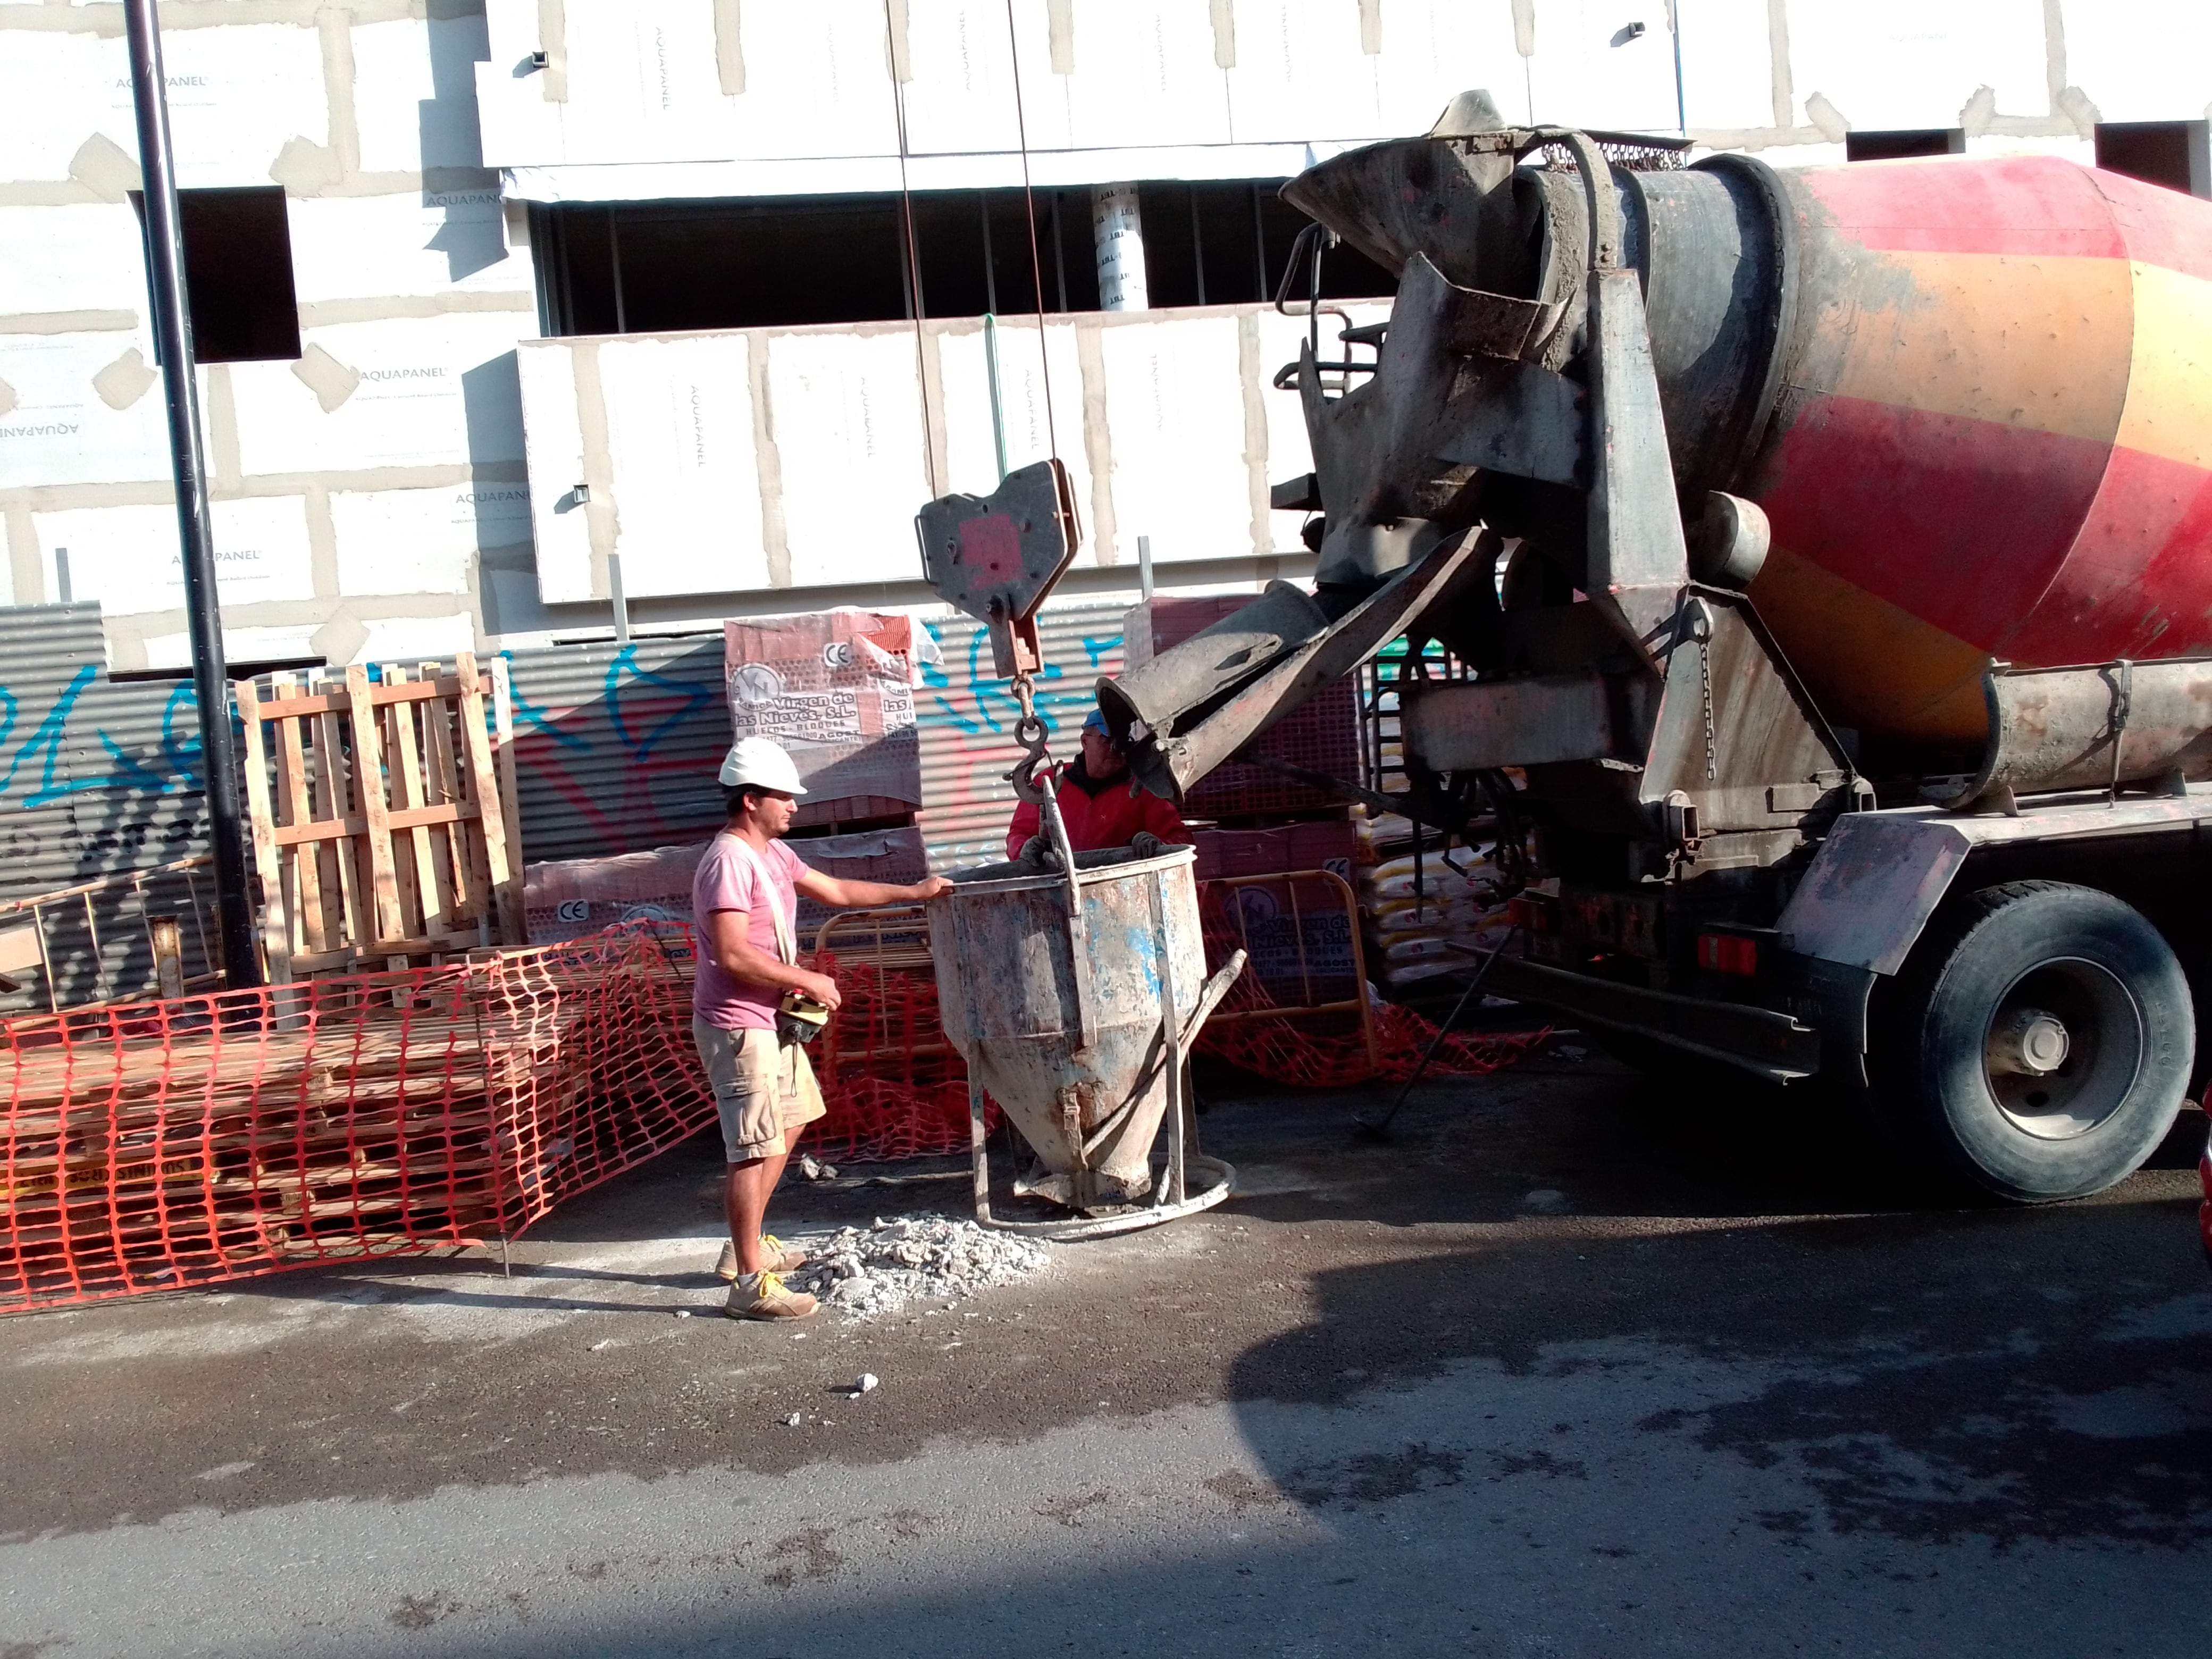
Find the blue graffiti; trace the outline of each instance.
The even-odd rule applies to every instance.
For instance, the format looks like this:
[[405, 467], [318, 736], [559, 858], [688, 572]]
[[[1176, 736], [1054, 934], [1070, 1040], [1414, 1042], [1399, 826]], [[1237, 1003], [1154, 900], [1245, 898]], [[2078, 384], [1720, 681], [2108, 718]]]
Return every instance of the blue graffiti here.
[[[161, 748], [180, 781], [163, 784], [165, 791], [200, 789], [203, 786], [201, 769], [203, 744], [199, 729], [196, 687], [188, 680], [173, 688], [162, 710]], [[234, 727], [242, 736], [242, 722], [237, 720], [234, 710]], [[102, 732], [102, 743], [109, 742]]]
[[[648, 757], [657, 744], [681, 726], [701, 708], [717, 702], [719, 688], [709, 688], [697, 682], [676, 679], [636, 665], [636, 647], [626, 644], [606, 668], [603, 695], [610, 721], [619, 738], [641, 762]], [[623, 716], [619, 694], [625, 670], [639, 684], [661, 687], [684, 695], [684, 706], [665, 716], [641, 738], [634, 737]]]
[[[1009, 683], [993, 675], [988, 654], [988, 632], [978, 627], [967, 638], [965, 682], [957, 684], [940, 665], [923, 664], [921, 678], [940, 721], [967, 736], [1006, 735], [1018, 719], [1019, 710]], [[1103, 637], [1083, 636], [1079, 640], [1091, 671], [1079, 680], [1070, 680], [1062, 665], [1048, 661], [1041, 670], [1035, 689], [1034, 707], [1048, 732], [1057, 732], [1064, 724], [1079, 724], [1093, 702], [1092, 681], [1109, 659], [1119, 653], [1124, 636], [1118, 635]], [[923, 624], [943, 652], [945, 641], [945, 626], [933, 622]]]
[[[99, 676], [94, 665], [80, 665], [27, 737], [14, 750], [0, 776], [0, 797], [15, 793], [18, 806], [36, 809], [85, 792], [120, 790], [141, 793], [172, 794], [197, 791], [201, 786], [196, 700], [189, 682], [171, 690], [162, 716], [159, 757], [165, 769], [152, 766], [101, 728], [92, 732], [94, 742], [107, 758], [106, 767], [86, 776], [87, 744], [70, 742], [67, 727], [85, 691]], [[0, 753], [14, 738], [22, 712], [17, 695], [0, 686]]]
[[533, 703], [525, 697], [514, 671], [513, 652], [502, 650], [499, 654], [509, 663], [509, 697], [514, 717], [536, 732], [572, 749], [588, 750], [591, 746], [587, 738], [559, 725], [544, 706]]

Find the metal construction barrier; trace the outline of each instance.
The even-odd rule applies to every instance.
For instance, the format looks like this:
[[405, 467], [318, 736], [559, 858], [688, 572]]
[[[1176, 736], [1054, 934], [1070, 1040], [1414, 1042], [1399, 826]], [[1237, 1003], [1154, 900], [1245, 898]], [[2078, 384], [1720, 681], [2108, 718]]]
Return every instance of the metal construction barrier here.
[[1433, 1024], [1409, 1008], [1379, 1000], [1368, 984], [1356, 899], [1349, 884], [1330, 872], [1308, 871], [1218, 879], [1200, 885], [1209, 963], [1243, 948], [1251, 962], [1199, 1042], [1198, 1048], [1272, 1081], [1303, 1087], [1330, 1088], [1381, 1079], [1402, 1081], [1416, 1074], [1433, 1044], [1430, 1071], [1464, 1076], [1481, 1076], [1510, 1064], [1549, 1039], [1550, 1027], [1519, 1032], [1440, 1035]]
[[1373, 1002], [1369, 990], [1356, 894], [1349, 884], [1331, 871], [1312, 870], [1210, 879], [1199, 884], [1209, 964], [1241, 947], [1249, 959], [1247, 971], [1211, 1022], [1218, 1029], [1261, 1021], [1300, 1020], [1324, 1015], [1350, 1015], [1372, 1076], [1382, 1074], [1382, 1062]]
[[[54, 971], [55, 944], [50, 936], [48, 912], [61, 912], [71, 921], [82, 920], [94, 973], [92, 989], [96, 996], [108, 990], [95, 899], [121, 898], [133, 907], [154, 967], [156, 983], [173, 996], [221, 977], [210, 965], [190, 973], [185, 964], [188, 946], [203, 965], [214, 963], [209, 932], [213, 892], [202, 893], [195, 873], [212, 865], [211, 855], [203, 854], [155, 866], [120, 872], [47, 892], [0, 902], [0, 990], [16, 990], [16, 975], [36, 967], [50, 1012], [59, 1012], [58, 977]], [[191, 924], [188, 933], [177, 915], [155, 912], [149, 887], [165, 892], [165, 908], [185, 910]]]
[[815, 966], [838, 983], [842, 1002], [815, 1048], [815, 1063], [825, 1100], [825, 1116], [809, 1131], [809, 1149], [828, 1158], [866, 1162], [966, 1152], [970, 1133], [965, 1066], [944, 1035], [925, 915], [918, 904], [838, 912], [824, 921], [817, 935]]

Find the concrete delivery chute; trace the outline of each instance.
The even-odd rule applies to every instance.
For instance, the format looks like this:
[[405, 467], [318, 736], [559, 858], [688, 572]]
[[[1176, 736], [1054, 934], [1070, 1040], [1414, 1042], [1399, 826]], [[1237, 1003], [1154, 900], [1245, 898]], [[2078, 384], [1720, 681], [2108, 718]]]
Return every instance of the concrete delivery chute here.
[[1484, 817], [1536, 854], [1517, 908], [1530, 955], [1497, 964], [1496, 988], [1568, 1011], [1639, 1060], [1702, 1056], [1779, 1083], [1820, 1078], [1864, 1093], [1899, 1135], [1998, 1195], [2034, 1200], [2098, 1190], [2138, 1165], [2164, 1135], [2190, 1079], [2196, 1015], [2177, 951], [2193, 951], [2206, 881], [2193, 826], [2212, 819], [2212, 702], [2206, 535], [2171, 502], [2211, 489], [2212, 420], [2171, 366], [2209, 343], [2160, 337], [2209, 313], [2183, 302], [2212, 279], [2212, 206], [2047, 157], [1915, 162], [1783, 173], [1741, 155], [1685, 166], [1670, 141], [1504, 126], [1483, 94], [1464, 94], [1430, 136], [1349, 152], [1293, 179], [1285, 196], [1400, 278], [1388, 325], [1344, 331], [1338, 362], [1307, 345], [1296, 368], [1315, 471], [1275, 489], [1274, 504], [1322, 515], [1314, 595], [1279, 592], [1098, 690], [1100, 706], [1146, 786], [1172, 798], [1400, 631], [1442, 641], [1473, 675], [1408, 687], [1401, 715], [1411, 816], [1455, 832]]

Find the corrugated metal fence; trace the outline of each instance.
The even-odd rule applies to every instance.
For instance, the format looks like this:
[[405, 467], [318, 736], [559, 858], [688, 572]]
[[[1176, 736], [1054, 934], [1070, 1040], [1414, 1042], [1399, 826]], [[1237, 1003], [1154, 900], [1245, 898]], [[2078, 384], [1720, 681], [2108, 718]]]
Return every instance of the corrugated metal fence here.
[[[927, 666], [915, 699], [921, 739], [924, 806], [920, 820], [932, 867], [940, 872], [1004, 859], [1006, 832], [1016, 803], [1006, 775], [1022, 755], [1012, 733], [1019, 713], [1006, 681], [994, 678], [987, 632], [981, 623], [957, 616], [925, 623], [942, 653], [942, 663]], [[1054, 757], [1067, 760], [1076, 753], [1075, 730], [1095, 702], [1095, 679], [1121, 669], [1124, 602], [1049, 607], [1038, 617], [1044, 667], [1036, 684], [1035, 707], [1051, 729]]]
[[708, 635], [508, 652], [520, 834], [525, 860], [531, 862], [645, 850], [702, 840], [720, 824], [723, 817], [716, 772], [731, 738], [724, 684], [722, 635], [719, 629]]
[[[195, 699], [188, 679], [109, 680], [98, 605], [0, 607], [0, 899], [48, 892], [107, 874], [169, 864], [207, 851]], [[720, 633], [509, 652], [521, 843], [529, 861], [643, 850], [702, 839], [721, 821], [716, 766], [729, 741]], [[925, 620], [942, 660], [925, 665], [915, 700], [921, 741], [925, 836], [933, 868], [943, 870], [998, 859], [1014, 801], [1004, 775], [1019, 757], [1012, 732], [1018, 714], [1005, 682], [994, 678], [982, 625], [954, 616]], [[46, 931], [64, 1004], [144, 993], [154, 982], [143, 918], [167, 912], [183, 917], [187, 974], [210, 968], [194, 903], [211, 904], [211, 886], [204, 871], [191, 882], [167, 877], [143, 896], [125, 889], [94, 899], [90, 923], [77, 903], [51, 911]], [[1036, 701], [1062, 758], [1074, 752], [1073, 731], [1093, 701], [1093, 681], [1121, 667], [1122, 603], [1048, 608], [1040, 619], [1046, 664]], [[42, 981], [0, 996], [0, 1010], [46, 1006]]]
[[[89, 605], [0, 608], [0, 898], [24, 897], [82, 883], [109, 872], [155, 866], [193, 856], [206, 848], [196, 701], [189, 680], [117, 684], [106, 678], [100, 609]], [[206, 940], [194, 921], [193, 884], [203, 899], [211, 896], [204, 872], [191, 886], [180, 878], [96, 896], [89, 907], [74, 901], [50, 913], [46, 931], [61, 1001], [79, 1002], [140, 990], [153, 982], [144, 916], [168, 912], [182, 918], [187, 975], [207, 970]], [[0, 996], [0, 1007], [45, 1006], [43, 982]]]

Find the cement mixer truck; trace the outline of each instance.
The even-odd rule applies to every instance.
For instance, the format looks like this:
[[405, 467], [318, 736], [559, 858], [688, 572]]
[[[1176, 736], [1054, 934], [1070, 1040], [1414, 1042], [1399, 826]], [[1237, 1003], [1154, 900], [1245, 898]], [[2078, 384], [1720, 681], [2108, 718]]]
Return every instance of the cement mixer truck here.
[[1778, 1085], [1824, 1085], [1867, 1105], [1896, 1139], [1998, 1198], [2037, 1202], [2096, 1192], [2133, 1171], [2166, 1136], [2193, 1079], [2212, 854], [2212, 204], [2055, 158], [1940, 159], [1785, 173], [1741, 155], [1697, 162], [1650, 137], [1507, 126], [1483, 94], [1463, 94], [1427, 136], [1351, 152], [1307, 171], [1284, 191], [1317, 225], [1398, 276], [1388, 324], [1324, 327], [1318, 299], [1302, 356], [1277, 382], [1303, 398], [1315, 470], [1273, 491], [1319, 534], [1313, 591], [1278, 583], [1241, 612], [1097, 690], [1144, 785], [1172, 799], [1398, 635], [1441, 642], [1466, 673], [1411, 684], [1399, 715], [1408, 788], [1383, 800], [1352, 779], [1339, 791], [1528, 854], [1513, 906], [1527, 950], [1495, 963], [1494, 989], [1558, 1011], [1655, 1070], [1723, 1067]]

